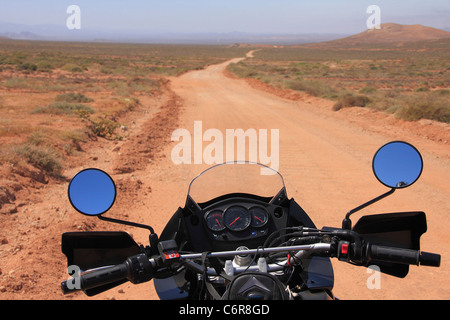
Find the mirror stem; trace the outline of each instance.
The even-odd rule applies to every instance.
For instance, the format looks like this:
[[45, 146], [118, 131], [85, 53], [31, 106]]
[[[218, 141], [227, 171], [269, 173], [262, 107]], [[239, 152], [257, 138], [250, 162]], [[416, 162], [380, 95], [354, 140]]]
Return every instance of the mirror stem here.
[[352, 228], [352, 224], [349, 216], [356, 212], [361, 210], [370, 205], [390, 195], [395, 192], [396, 188], [392, 188], [392, 189], [385, 193], [361, 205], [351, 210], [347, 213], [345, 218], [342, 223], [342, 229], [349, 230]]
[[154, 233], [154, 229], [150, 226], [142, 224], [116, 219], [100, 216], [97, 216], [100, 220], [131, 226], [150, 230], [149, 243], [150, 241], [151, 254], [153, 254], [157, 253], [158, 236]]
[[149, 230], [151, 234], [154, 234], [154, 231], [152, 227], [150, 226], [145, 225], [132, 222], [125, 221], [111, 218], [101, 216], [100, 214], [98, 217], [98, 218], [105, 221], [110, 222], [126, 225], [135, 227], [147, 229]]

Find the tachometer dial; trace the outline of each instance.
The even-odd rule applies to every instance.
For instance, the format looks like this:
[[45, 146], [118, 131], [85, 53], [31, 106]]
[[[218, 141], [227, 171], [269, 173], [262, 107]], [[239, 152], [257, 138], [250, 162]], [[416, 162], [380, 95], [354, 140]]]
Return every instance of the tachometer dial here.
[[209, 212], [206, 217], [206, 223], [209, 229], [216, 232], [224, 230], [225, 228], [224, 221], [223, 223], [222, 211], [218, 210], [214, 210], [210, 212]]
[[261, 207], [253, 207], [249, 209], [252, 221], [251, 222], [251, 226], [254, 227], [261, 227], [265, 225], [268, 221], [268, 214], [265, 208]]
[[223, 222], [227, 228], [233, 231], [241, 231], [246, 229], [250, 225], [251, 221], [251, 216], [247, 209], [243, 207], [239, 206], [232, 206], [225, 211], [223, 215]]

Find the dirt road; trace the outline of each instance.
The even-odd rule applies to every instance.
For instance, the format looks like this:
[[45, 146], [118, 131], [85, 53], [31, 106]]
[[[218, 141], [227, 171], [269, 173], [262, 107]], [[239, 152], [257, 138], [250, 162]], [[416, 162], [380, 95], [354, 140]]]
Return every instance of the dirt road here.
[[[417, 210], [426, 211], [428, 218], [428, 232], [422, 238], [422, 250], [442, 253], [442, 265], [441, 269], [411, 267], [407, 278], [403, 280], [381, 274], [380, 289], [368, 289], [367, 282], [370, 275], [365, 268], [357, 268], [335, 261], [335, 294], [342, 299], [450, 299], [449, 265], [446, 261], [449, 251], [448, 246], [450, 242], [448, 210], [450, 206], [450, 146], [444, 143], [430, 140], [409, 126], [382, 114], [365, 110], [345, 110], [340, 113], [333, 112], [329, 101], [308, 97], [294, 102], [254, 88], [245, 81], [226, 77], [223, 72], [228, 64], [240, 60], [236, 59], [223, 64], [211, 66], [207, 69], [188, 73], [178, 78], [171, 79], [171, 88], [182, 99], [183, 109], [180, 115], [179, 128], [188, 129], [194, 139], [194, 121], [201, 121], [203, 133], [209, 129], [217, 129], [225, 136], [226, 129], [265, 129], [270, 130], [279, 129], [279, 171], [283, 174], [289, 196], [295, 198], [312, 217], [317, 226], [340, 226], [345, 213], [352, 208], [386, 191], [373, 175], [371, 167], [372, 156], [381, 145], [392, 140], [406, 140], [416, 145], [423, 154], [425, 167], [422, 178], [410, 188], [396, 192], [393, 196], [354, 215], [354, 224], [362, 214]], [[158, 212], [172, 212], [175, 204], [183, 204], [189, 180], [209, 165], [203, 164], [181, 164], [175, 166], [171, 160], [171, 152], [174, 147], [175, 141], [166, 149], [164, 161], [150, 168], [162, 181], [152, 181], [152, 206], [164, 199], [171, 198]], [[427, 126], [435, 126], [448, 137], [448, 126], [431, 123]], [[159, 229], [166, 222], [155, 218]], [[203, 149], [210, 143], [203, 142]]]
[[[429, 299], [450, 298], [449, 266], [446, 260], [449, 252], [448, 245], [450, 241], [449, 231], [450, 187], [450, 148], [448, 144], [431, 141], [409, 127], [388, 124], [396, 121], [386, 116], [366, 110], [345, 110], [341, 114], [330, 110], [330, 102], [307, 97], [298, 101], [287, 100], [253, 88], [244, 81], [225, 77], [223, 71], [228, 62], [220, 65], [212, 66], [203, 71], [193, 72], [172, 80], [172, 90], [183, 99], [184, 106], [180, 126], [194, 132], [193, 125], [195, 120], [201, 120], [203, 132], [210, 128], [216, 128], [225, 134], [226, 129], [279, 129], [279, 170], [284, 177], [289, 197], [295, 198], [311, 216], [317, 226], [340, 226], [345, 213], [352, 208], [380, 194], [386, 190], [373, 176], [371, 165], [372, 156], [380, 146], [391, 140], [404, 140], [413, 143], [423, 154], [425, 167], [422, 178], [408, 189], [398, 191], [393, 196], [354, 215], [354, 223], [363, 214], [419, 210], [426, 211], [428, 219], [428, 232], [422, 238], [422, 249], [442, 253], [442, 265], [441, 269], [410, 267], [410, 273], [405, 280], [382, 275], [380, 289], [368, 289], [367, 280], [370, 275], [365, 268], [357, 268], [335, 261], [335, 294], [344, 299]], [[198, 171], [193, 164], [177, 168], [191, 177]], [[448, 126], [444, 126], [446, 132], [449, 139]]]
[[[215, 129], [225, 137], [227, 129], [256, 129], [279, 130], [278, 168], [285, 180], [288, 196], [297, 200], [318, 226], [340, 226], [346, 211], [386, 191], [373, 175], [371, 167], [372, 156], [380, 146], [391, 140], [403, 140], [413, 143], [422, 153], [425, 164], [422, 178], [410, 188], [398, 191], [388, 198], [353, 215], [353, 223], [363, 214], [419, 210], [426, 211], [428, 220], [428, 232], [422, 236], [422, 250], [442, 254], [442, 268], [411, 267], [406, 280], [381, 275], [380, 289], [368, 289], [367, 282], [370, 275], [365, 268], [358, 268], [333, 260], [335, 276], [335, 294], [342, 299], [450, 299], [450, 267], [447, 260], [450, 241], [448, 212], [450, 208], [450, 145], [449, 126], [430, 122], [406, 123], [377, 112], [363, 109], [345, 109], [338, 112], [331, 111], [332, 102], [302, 95], [295, 100], [283, 98], [255, 87], [244, 80], [234, 79], [223, 74], [227, 64], [239, 61], [239, 58], [225, 63], [211, 66], [203, 70], [190, 72], [179, 77], [170, 79], [170, 88], [174, 94], [168, 100], [175, 109], [166, 108], [155, 125], [155, 116], [151, 114], [136, 118], [135, 125], [130, 128], [130, 138], [120, 143], [105, 142], [104, 148], [90, 151], [97, 159], [69, 171], [67, 176], [88, 165], [95, 165], [111, 172], [119, 187], [117, 203], [108, 215], [153, 225], [158, 234], [178, 206], [183, 206], [190, 180], [210, 165], [204, 164], [174, 164], [171, 155], [177, 142], [166, 143], [152, 151], [154, 141], [170, 141], [171, 129], [185, 129], [194, 135], [194, 121], [201, 121], [203, 133], [209, 129]], [[127, 284], [96, 297], [100, 299], [157, 299], [152, 284], [137, 286]], [[105, 223], [84, 218], [74, 218], [67, 203], [58, 217], [75, 221], [65, 224], [81, 230], [106, 228]], [[49, 209], [53, 200], [62, 203], [66, 186], [56, 186], [46, 205]], [[126, 229], [141, 243], [147, 243], [147, 231], [112, 226], [112, 229]], [[46, 232], [53, 235], [53, 241], [63, 230], [60, 224]], [[63, 258], [56, 244], [49, 253], [54, 255], [53, 260]], [[46, 298], [61, 299], [56, 288]], [[85, 299], [84, 295], [76, 295], [70, 298]], [[160, 133], [159, 138], [154, 136], [155, 127]], [[178, 118], [174, 120], [175, 110], [179, 110]], [[57, 268], [65, 268], [63, 260]], [[210, 143], [204, 141], [203, 149]]]

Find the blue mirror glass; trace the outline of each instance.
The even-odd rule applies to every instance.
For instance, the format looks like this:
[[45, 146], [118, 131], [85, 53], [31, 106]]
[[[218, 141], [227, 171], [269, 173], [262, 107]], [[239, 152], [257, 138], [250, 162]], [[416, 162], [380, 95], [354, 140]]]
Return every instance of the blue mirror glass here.
[[413, 184], [420, 176], [422, 172], [423, 166], [422, 158], [419, 152], [415, 147], [408, 143], [400, 141], [393, 141], [385, 145], [378, 150], [373, 159], [373, 171], [378, 180], [385, 185], [392, 188], [404, 188]]
[[78, 172], [72, 179], [68, 188], [68, 193], [69, 199], [73, 207], [82, 214], [94, 216], [103, 214], [111, 208], [116, 198], [116, 188], [114, 182], [110, 176], [100, 169], [91, 168]]

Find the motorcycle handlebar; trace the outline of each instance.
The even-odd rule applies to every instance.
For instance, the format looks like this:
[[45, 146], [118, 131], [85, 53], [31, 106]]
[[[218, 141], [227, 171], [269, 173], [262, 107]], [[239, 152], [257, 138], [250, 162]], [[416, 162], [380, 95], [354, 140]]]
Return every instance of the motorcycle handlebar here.
[[[80, 275], [78, 281], [74, 283], [67, 281], [61, 283], [61, 287], [64, 294], [68, 294], [78, 290], [84, 291], [113, 283], [125, 279], [135, 284], [141, 283], [151, 280], [158, 271], [158, 265], [156, 256], [150, 259], [146, 254], [142, 253], [128, 258], [124, 263], [108, 267], [92, 270]], [[437, 254], [408, 249], [367, 244], [365, 251], [362, 255], [366, 262], [373, 260], [396, 263], [440, 267], [441, 256]], [[315, 244], [281, 247], [263, 248], [235, 251], [214, 252], [207, 254], [207, 257], [222, 257], [233, 256], [239, 254], [261, 254], [281, 252], [297, 252], [294, 256], [282, 263], [267, 266], [267, 272], [275, 271], [283, 267], [284, 265], [294, 261], [293, 258], [302, 259], [315, 252], [322, 253], [328, 252], [329, 256], [336, 256], [335, 250], [339, 247], [326, 243], [315, 243]], [[185, 266], [199, 272], [204, 272], [203, 267], [189, 260], [194, 259], [199, 259], [203, 254], [184, 254], [178, 256]], [[238, 273], [249, 270], [249, 267], [242, 267], [235, 270]], [[207, 273], [212, 275], [216, 274], [214, 269]], [[351, 256], [348, 260], [352, 260]]]

